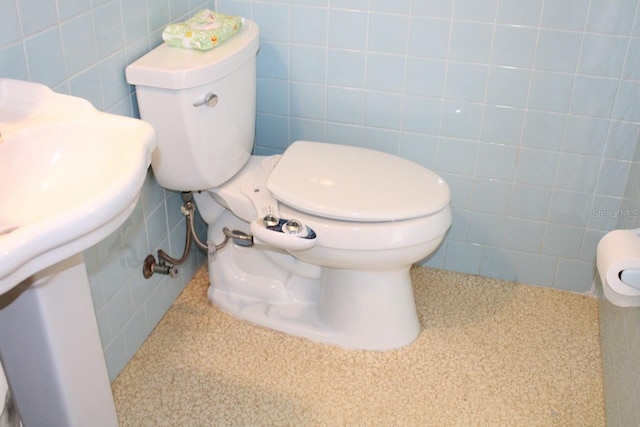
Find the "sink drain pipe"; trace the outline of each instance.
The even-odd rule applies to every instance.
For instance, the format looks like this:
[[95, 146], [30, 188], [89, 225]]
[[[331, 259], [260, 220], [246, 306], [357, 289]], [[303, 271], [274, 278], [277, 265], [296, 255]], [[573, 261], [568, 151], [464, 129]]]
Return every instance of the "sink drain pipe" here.
[[225, 237], [223, 242], [217, 245], [213, 242], [203, 243], [198, 237], [195, 231], [195, 211], [196, 207], [192, 200], [192, 192], [182, 192], [182, 198], [184, 203], [181, 207], [181, 212], [186, 218], [186, 228], [187, 226], [183, 255], [178, 259], [171, 257], [168, 253], [161, 249], [157, 251], [158, 261], [151, 254], [146, 257], [143, 266], [143, 276], [148, 279], [155, 273], [169, 275], [172, 277], [177, 277], [179, 271], [177, 266], [184, 264], [187, 260], [190, 254], [192, 241], [195, 242], [197, 247], [211, 255], [224, 248], [231, 238], [235, 243], [244, 246], [253, 246], [253, 236], [238, 230], [230, 230], [226, 227], [223, 228], [223, 233]]

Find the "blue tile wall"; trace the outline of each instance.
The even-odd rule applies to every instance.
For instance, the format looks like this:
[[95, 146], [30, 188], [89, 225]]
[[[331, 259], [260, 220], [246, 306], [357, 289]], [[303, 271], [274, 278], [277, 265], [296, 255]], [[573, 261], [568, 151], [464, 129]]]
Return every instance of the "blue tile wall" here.
[[640, 23], [638, 1], [576, 0], [557, 2], [537, 0], [450, 0], [446, 1], [322, 0], [311, 1], [217, 0], [217, 10], [254, 19], [261, 27], [261, 47], [258, 57], [258, 84], [257, 153], [279, 153], [296, 139], [312, 139], [379, 149], [405, 157], [435, 170], [452, 186], [454, 223], [443, 245], [424, 265], [584, 293], [592, 292], [597, 239], [616, 224], [606, 213], [620, 210], [640, 130]]
[[[42, 0], [3, 0], [0, 4], [0, 76], [43, 83], [57, 91], [87, 98], [100, 110], [127, 116], [138, 116], [133, 90], [125, 81], [124, 72], [125, 66], [161, 42], [161, 31], [169, 21], [182, 21], [203, 7], [214, 8], [213, 2], [201, 0]], [[182, 205], [181, 196], [158, 187], [151, 173], [145, 183], [136, 209], [123, 226], [104, 241], [84, 253], [102, 341], [110, 377], [114, 379], [151, 331], [205, 258], [196, 251], [177, 279], [155, 276], [149, 280], [142, 278], [142, 264], [145, 256], [162, 248], [179, 257], [184, 243], [185, 222], [178, 208]], [[203, 223], [199, 221], [199, 233], [204, 231]]]

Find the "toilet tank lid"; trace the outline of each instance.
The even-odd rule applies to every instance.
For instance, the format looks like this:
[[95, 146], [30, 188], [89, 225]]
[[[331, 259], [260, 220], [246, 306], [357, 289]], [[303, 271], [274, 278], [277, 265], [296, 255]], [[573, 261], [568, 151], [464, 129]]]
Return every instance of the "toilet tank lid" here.
[[408, 219], [430, 215], [446, 207], [450, 201], [450, 190], [445, 181], [435, 173], [411, 161], [382, 152], [356, 147], [304, 141], [296, 141], [288, 148], [268, 177], [267, 186], [276, 199], [296, 209], [319, 216], [344, 220], [372, 222]]
[[255, 22], [245, 19], [240, 31], [213, 49], [205, 51], [168, 46], [165, 42], [126, 67], [126, 79], [129, 84], [175, 90], [190, 88], [213, 82], [235, 70], [256, 54], [259, 44], [259, 28]]

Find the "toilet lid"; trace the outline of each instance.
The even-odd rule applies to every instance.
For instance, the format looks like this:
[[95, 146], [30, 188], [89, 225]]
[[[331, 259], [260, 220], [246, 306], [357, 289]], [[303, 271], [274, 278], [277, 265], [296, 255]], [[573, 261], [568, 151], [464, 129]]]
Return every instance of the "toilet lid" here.
[[428, 215], [443, 209], [450, 201], [450, 192], [447, 184], [441, 177], [427, 169], [405, 159], [381, 152], [357, 147], [302, 141], [296, 141], [287, 149], [269, 176], [266, 185], [276, 199], [296, 209], [319, 216], [344, 220], [373, 222], [414, 218]]

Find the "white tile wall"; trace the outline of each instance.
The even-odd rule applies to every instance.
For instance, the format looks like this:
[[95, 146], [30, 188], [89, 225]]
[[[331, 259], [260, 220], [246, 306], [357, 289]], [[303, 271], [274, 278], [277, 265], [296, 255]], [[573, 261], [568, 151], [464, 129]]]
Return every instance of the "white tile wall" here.
[[558, 2], [535, 0], [366, 1], [308, 0], [217, 0], [218, 10], [255, 19], [261, 28], [261, 47], [258, 60], [258, 90], [257, 153], [280, 152], [296, 139], [314, 139], [373, 148], [398, 154], [436, 170], [450, 183], [453, 197], [454, 223], [442, 247], [425, 265], [581, 292], [591, 291], [597, 238], [616, 224], [606, 213], [620, 209], [640, 126], [640, 80], [640, 21], [637, 1], [573, 0]]
[[[124, 70], [127, 64], [161, 42], [160, 32], [169, 21], [182, 20], [206, 5], [213, 9], [213, 4], [204, 0], [45, 0], [2, 0], [0, 4], [0, 76], [44, 83], [61, 93], [68, 93], [88, 99], [100, 110], [128, 116], [137, 116], [137, 108], [132, 90], [125, 81]], [[185, 225], [181, 214], [177, 213], [182, 202], [180, 196], [160, 188], [150, 175], [146, 181], [137, 207], [126, 223], [106, 240], [85, 252], [93, 298], [110, 377], [115, 378], [163, 315], [181, 290], [204, 260], [202, 255], [192, 256], [177, 280], [156, 276], [149, 280], [142, 278], [141, 268], [145, 256], [162, 248], [178, 256], [182, 253]], [[199, 231], [205, 231], [200, 222]]]

